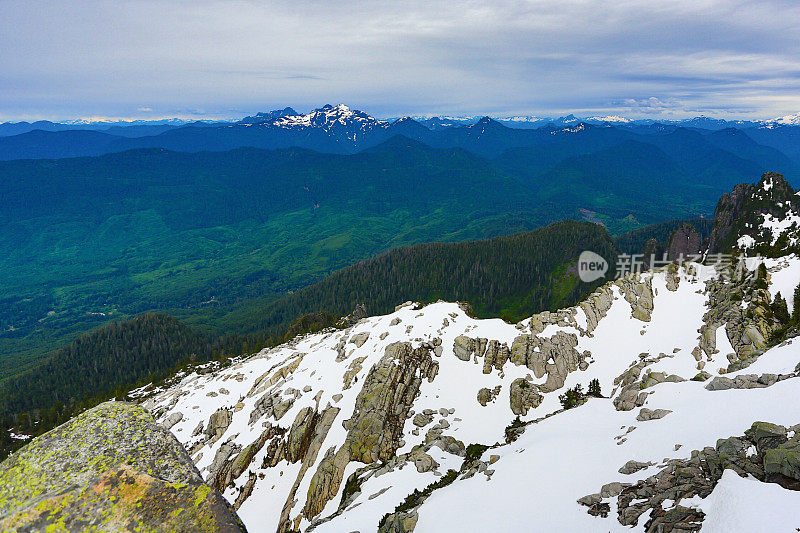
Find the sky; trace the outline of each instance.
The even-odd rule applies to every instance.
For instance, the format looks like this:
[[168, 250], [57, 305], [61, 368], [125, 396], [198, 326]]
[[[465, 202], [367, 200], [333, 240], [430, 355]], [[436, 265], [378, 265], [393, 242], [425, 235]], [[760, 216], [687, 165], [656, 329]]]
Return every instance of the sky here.
[[344, 103], [379, 117], [410, 115], [558, 116], [572, 112], [581, 117], [615, 114], [636, 118], [678, 118], [701, 115], [723, 118], [767, 119], [800, 112], [800, 1], [612, 0], [381, 1], [205, 1], [0, 0], [0, 121], [41, 119], [60, 120], [94, 117], [125, 118], [233, 118], [289, 105], [302, 112], [327, 103]]

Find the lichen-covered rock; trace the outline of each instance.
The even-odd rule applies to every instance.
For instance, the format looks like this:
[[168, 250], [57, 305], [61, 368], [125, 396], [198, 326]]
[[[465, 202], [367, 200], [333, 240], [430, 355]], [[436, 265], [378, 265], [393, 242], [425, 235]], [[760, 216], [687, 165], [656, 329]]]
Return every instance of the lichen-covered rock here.
[[647, 396], [647, 392], [642, 392], [639, 383], [634, 383], [625, 387], [624, 387], [613, 401], [613, 404], [618, 411], [628, 411], [643, 405]]
[[597, 326], [601, 319], [605, 317], [608, 311], [612, 306], [614, 298], [610, 284], [606, 284], [598, 289], [581, 302], [580, 306], [585, 313], [587, 322], [586, 333], [591, 334]]
[[499, 394], [501, 390], [502, 386], [498, 385], [492, 389], [484, 388], [480, 389], [477, 394], [477, 399], [478, 403], [482, 406], [486, 406], [489, 402], [494, 401]]
[[652, 285], [652, 278], [648, 276], [643, 279], [637, 274], [632, 274], [618, 279], [617, 283], [625, 299], [631, 306], [631, 316], [642, 321], [649, 322], [654, 307]]
[[431, 456], [424, 452], [420, 452], [413, 455], [413, 461], [416, 468], [419, 473], [427, 472], [433, 470], [440, 466]]
[[495, 340], [490, 340], [487, 345], [486, 351], [484, 355], [484, 361], [483, 374], [490, 374], [493, 368], [502, 371], [504, 365], [509, 358], [510, 354], [510, 350], [506, 345]]
[[83, 531], [90, 529], [109, 531], [245, 531], [235, 513], [219, 493], [204, 483], [186, 451], [169, 431], [157, 424], [148, 412], [137, 406], [119, 402], [105, 402], [32, 441], [0, 464], [0, 531], [36, 531], [40, 530]]
[[[356, 399], [353, 415], [343, 423], [348, 432], [344, 442], [338, 450], [334, 447], [329, 448], [311, 479], [302, 516], [310, 520], [320, 514], [329, 500], [337, 494], [343, 478], [345, 468], [350, 461], [357, 461], [368, 464], [378, 461], [390, 461], [401, 444], [404, 424], [423, 380], [433, 381], [438, 371], [438, 364], [431, 356], [431, 350], [424, 346], [414, 349], [409, 342], [397, 342], [386, 346], [384, 355], [368, 374]], [[288, 522], [282, 520], [282, 528], [287, 528]]]
[[464, 361], [469, 361], [474, 350], [474, 340], [464, 335], [460, 335], [455, 338], [453, 350], [455, 356]]
[[213, 442], [220, 438], [228, 428], [232, 420], [232, 414], [230, 410], [224, 409], [220, 409], [212, 414], [209, 419], [208, 425], [206, 427], [205, 434], [208, 439]]
[[393, 343], [386, 347], [384, 356], [370, 371], [365, 380], [362, 389], [357, 397], [353, 415], [345, 424], [348, 434], [344, 446], [349, 449], [351, 459], [366, 463], [381, 460], [388, 460], [397, 448], [408, 412], [423, 380], [433, 381], [438, 371], [438, 363], [431, 358], [429, 349], [422, 347], [413, 349], [409, 343]]
[[[621, 524], [630, 526], [638, 524], [641, 515], [650, 510], [650, 519], [644, 524], [644, 530], [650, 532], [684, 532], [700, 530], [704, 516], [701, 512], [678, 505], [682, 499], [705, 498], [710, 495], [726, 470], [730, 469], [742, 477], [751, 477], [764, 482], [773, 482], [791, 490], [800, 490], [800, 435], [793, 436], [791, 440], [786, 441], [788, 432], [785, 427], [766, 422], [755, 422], [744, 436], [719, 439], [714, 447], [707, 446], [701, 450], [693, 450], [688, 459], [667, 459], [658, 472], [633, 484], [625, 486], [618, 492], [621, 484], [614, 482], [604, 485], [600, 493], [585, 497], [581, 503], [587, 506], [589, 514], [595, 514], [599, 496], [608, 497], [618, 494], [617, 506], [618, 520]], [[653, 464], [630, 461], [618, 471], [624, 474], [631, 474]], [[675, 505], [666, 511], [662, 504]], [[750, 453], [754, 445], [758, 453]]]
[[674, 374], [667, 375], [665, 372], [649, 372], [641, 379], [641, 388], [648, 388], [658, 384], [668, 382], [675, 383], [685, 381], [685, 379]]
[[364, 332], [354, 335], [349, 341], [354, 344], [360, 348], [368, 340], [370, 333], [368, 332]]
[[639, 471], [649, 467], [653, 464], [649, 462], [642, 462], [634, 460], [630, 460], [623, 465], [618, 471], [622, 474], [632, 474]]
[[303, 459], [313, 436], [313, 430], [318, 417], [316, 411], [310, 407], [305, 407], [298, 412], [292, 425], [288, 435], [286, 447], [286, 457], [289, 462], [296, 462]]
[[800, 441], [794, 439], [764, 452], [764, 470], [769, 480], [779, 475], [789, 478], [800, 484]]
[[763, 454], [767, 450], [774, 448], [787, 441], [787, 432], [784, 427], [773, 423], [759, 421], [755, 423], [744, 433], [756, 446], [758, 452]]
[[530, 383], [523, 378], [518, 378], [511, 383], [510, 390], [510, 408], [514, 414], [522, 416], [526, 415], [529, 409], [538, 407], [543, 400], [543, 396], [539, 392], [538, 386]]
[[415, 509], [407, 512], [397, 512], [387, 515], [386, 519], [382, 521], [378, 530], [378, 533], [409, 533], [415, 530], [418, 519], [418, 515]]
[[434, 419], [433, 415], [424, 413], [417, 413], [412, 420], [413, 424], [418, 427], [423, 427], [431, 423]]

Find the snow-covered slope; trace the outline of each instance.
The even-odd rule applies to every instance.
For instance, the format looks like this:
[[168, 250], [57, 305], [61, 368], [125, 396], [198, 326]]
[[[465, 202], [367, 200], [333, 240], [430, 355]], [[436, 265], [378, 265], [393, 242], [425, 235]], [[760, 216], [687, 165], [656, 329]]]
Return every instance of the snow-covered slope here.
[[[137, 391], [144, 403], [186, 446], [204, 477], [233, 503], [250, 531], [376, 531], [469, 531], [587, 531], [670, 530], [753, 531], [730, 524], [764, 524], [764, 531], [800, 527], [792, 506], [800, 503], [800, 482], [798, 375], [800, 339], [772, 344], [769, 339], [780, 327], [769, 306], [776, 291], [790, 295], [800, 280], [800, 257], [793, 255], [765, 260], [768, 278], [758, 277], [758, 260], [747, 261], [743, 274], [723, 280], [715, 268], [691, 263], [608, 282], [575, 308], [537, 315], [518, 324], [472, 318], [463, 304], [440, 302], [424, 306], [410, 303], [385, 316], [367, 317], [343, 327], [305, 336], [218, 368], [209, 366], [179, 377], [166, 389]], [[602, 394], [565, 411], [558, 396], [579, 384], [585, 388], [596, 378]]]

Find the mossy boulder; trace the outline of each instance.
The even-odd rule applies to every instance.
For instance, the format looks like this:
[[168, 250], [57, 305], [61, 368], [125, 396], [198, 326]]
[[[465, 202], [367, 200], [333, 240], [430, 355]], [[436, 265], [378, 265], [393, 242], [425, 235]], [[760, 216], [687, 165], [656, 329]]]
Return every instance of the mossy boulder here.
[[768, 476], [779, 474], [800, 482], [800, 442], [794, 440], [783, 444], [775, 448], [767, 450], [764, 455], [764, 472]]
[[118, 402], [105, 402], [32, 441], [0, 464], [0, 531], [55, 531], [246, 531], [241, 521], [220, 494], [204, 483], [186, 451], [171, 433], [157, 423], [147, 411], [135, 405]]

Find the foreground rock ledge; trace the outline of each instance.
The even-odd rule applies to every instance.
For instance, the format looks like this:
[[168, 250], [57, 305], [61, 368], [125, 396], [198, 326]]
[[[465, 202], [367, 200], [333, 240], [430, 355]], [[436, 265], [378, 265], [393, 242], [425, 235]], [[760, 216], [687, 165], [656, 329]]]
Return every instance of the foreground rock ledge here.
[[186, 451], [170, 432], [155, 422], [149, 413], [136, 405], [118, 402], [105, 402], [34, 440], [0, 464], [0, 531], [83, 531], [89, 529], [108, 531], [199, 531], [239, 532], [246, 530], [238, 517], [219, 493], [204, 483]]

